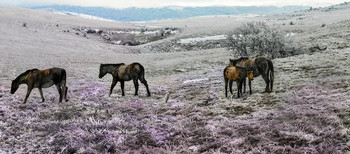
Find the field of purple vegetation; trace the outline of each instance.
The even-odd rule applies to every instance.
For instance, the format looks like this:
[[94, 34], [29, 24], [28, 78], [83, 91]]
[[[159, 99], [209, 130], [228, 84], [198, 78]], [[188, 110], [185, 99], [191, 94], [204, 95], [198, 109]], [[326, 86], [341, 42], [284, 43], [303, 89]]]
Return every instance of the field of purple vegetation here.
[[[350, 148], [346, 145], [349, 139], [341, 120], [341, 114], [348, 108], [345, 96], [338, 93], [337, 89], [323, 86], [319, 84], [310, 84], [302, 86], [293, 91], [286, 93], [283, 100], [276, 108], [266, 111], [257, 111], [249, 113], [237, 114], [224, 113], [220, 114], [213, 111], [218, 110], [217, 105], [209, 104], [199, 104], [173, 99], [166, 102], [161, 98], [155, 99], [157, 95], [165, 95], [167, 87], [157, 87], [152, 89], [153, 98], [137, 97], [121, 98], [107, 98], [108, 86], [103, 83], [92, 81], [75, 81], [70, 87], [69, 97], [70, 101], [66, 103], [58, 103], [58, 94], [55, 90], [44, 90], [46, 101], [41, 103], [39, 95], [31, 96], [27, 104], [22, 104], [24, 94], [10, 95], [8, 87], [0, 86], [0, 152], [31, 153], [166, 153], [174, 152], [189, 153], [197, 152], [250, 153], [343, 153]], [[239, 110], [238, 107], [231, 110]]]

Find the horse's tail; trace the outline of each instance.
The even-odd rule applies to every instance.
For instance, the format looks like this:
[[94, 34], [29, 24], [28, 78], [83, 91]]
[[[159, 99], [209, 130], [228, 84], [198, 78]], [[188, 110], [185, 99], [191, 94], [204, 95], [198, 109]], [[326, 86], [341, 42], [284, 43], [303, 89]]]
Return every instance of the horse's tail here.
[[269, 65], [268, 71], [268, 75], [270, 79], [270, 89], [272, 92], [273, 88], [274, 74], [274, 69], [273, 64], [271, 60], [268, 60], [268, 67]]
[[66, 85], [66, 70], [65, 69], [61, 69], [61, 83], [62, 93], [62, 97], [64, 97], [67, 102], [67, 95], [68, 87]]

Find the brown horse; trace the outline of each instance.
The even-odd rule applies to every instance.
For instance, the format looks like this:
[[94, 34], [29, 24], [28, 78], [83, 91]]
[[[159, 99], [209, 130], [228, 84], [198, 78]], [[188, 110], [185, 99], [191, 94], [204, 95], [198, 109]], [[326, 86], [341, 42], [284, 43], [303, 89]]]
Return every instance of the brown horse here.
[[12, 81], [11, 88], [11, 94], [14, 94], [21, 84], [27, 84], [28, 89], [27, 92], [26, 96], [24, 100], [25, 104], [33, 88], [38, 88], [43, 102], [45, 101], [42, 90], [42, 88], [46, 88], [50, 87], [55, 84], [59, 93], [60, 97], [59, 98], [59, 102], [62, 102], [63, 95], [65, 98], [66, 103], [68, 101], [66, 96], [67, 94], [68, 87], [66, 87], [66, 72], [64, 69], [58, 68], [53, 68], [45, 70], [40, 70], [36, 69], [28, 70], [25, 72], [19, 75], [16, 79]]
[[[253, 59], [249, 59], [248, 57], [240, 57], [242, 58], [234, 59], [230, 59], [230, 66], [238, 66], [248, 68], [248, 69], [252, 69], [254, 72], [254, 77], [257, 77], [261, 75], [264, 80], [266, 84], [265, 92], [272, 92], [273, 88], [274, 74], [274, 69], [272, 61], [266, 58], [262, 57], [258, 57]], [[251, 85], [251, 80], [249, 80], [250, 94], [252, 94]], [[246, 90], [246, 81], [244, 78], [244, 93]]]
[[118, 81], [120, 81], [121, 85], [122, 92], [122, 96], [125, 96], [124, 89], [124, 82], [127, 81], [133, 80], [135, 88], [135, 96], [138, 95], [138, 90], [139, 86], [138, 81], [139, 80], [145, 85], [147, 92], [147, 96], [151, 96], [148, 86], [147, 82], [144, 77], [145, 72], [144, 68], [141, 64], [137, 63], [133, 63], [129, 65], [125, 65], [124, 63], [121, 63], [117, 64], [101, 64], [100, 67], [99, 78], [100, 78], [104, 77], [107, 73], [111, 74], [113, 77], [112, 85], [111, 86], [109, 96], [110, 96], [114, 88]]
[[224, 69], [225, 91], [225, 95], [227, 98], [227, 85], [229, 80], [229, 85], [231, 95], [232, 93], [232, 85], [233, 81], [236, 81], [237, 89], [237, 97], [239, 98], [242, 93], [242, 86], [243, 82], [246, 78], [247, 77], [251, 80], [253, 80], [253, 71], [242, 67], [228, 66]]

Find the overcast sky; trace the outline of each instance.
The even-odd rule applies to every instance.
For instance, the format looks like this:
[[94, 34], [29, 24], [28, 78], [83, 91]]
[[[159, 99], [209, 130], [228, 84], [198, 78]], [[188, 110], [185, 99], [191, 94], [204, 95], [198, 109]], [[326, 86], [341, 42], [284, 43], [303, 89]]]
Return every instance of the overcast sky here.
[[45, 5], [55, 4], [66, 5], [91, 6], [98, 6], [116, 8], [138, 7], [143, 8], [157, 7], [170, 6], [250, 6], [254, 5], [261, 6], [277, 6], [296, 5], [300, 5], [316, 7], [320, 7], [327, 6], [344, 2], [345, 0], [0, 0], [0, 6], [16, 6], [25, 7]]

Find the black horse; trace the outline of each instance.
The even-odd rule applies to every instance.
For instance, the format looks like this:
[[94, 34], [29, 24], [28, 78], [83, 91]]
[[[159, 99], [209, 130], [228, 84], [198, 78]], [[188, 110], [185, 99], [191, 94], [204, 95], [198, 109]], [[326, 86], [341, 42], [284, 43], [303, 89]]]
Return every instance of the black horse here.
[[59, 98], [59, 102], [62, 102], [63, 95], [64, 96], [66, 103], [68, 100], [66, 96], [67, 94], [68, 87], [66, 87], [66, 72], [64, 69], [58, 68], [50, 68], [52, 69], [42, 70], [34, 69], [28, 70], [25, 72], [19, 75], [16, 79], [12, 81], [11, 88], [11, 94], [14, 94], [17, 90], [21, 84], [27, 84], [28, 88], [26, 96], [24, 100], [25, 104], [33, 88], [38, 88], [43, 102], [45, 101], [44, 97], [43, 96], [42, 88], [47, 88], [53, 86], [51, 85], [56, 85], [58, 91], [60, 96]]
[[101, 64], [100, 67], [99, 78], [100, 78], [104, 77], [107, 73], [111, 74], [113, 77], [112, 85], [111, 86], [109, 96], [110, 96], [114, 88], [118, 81], [120, 81], [121, 85], [122, 92], [122, 96], [125, 96], [124, 89], [124, 82], [127, 81], [133, 80], [135, 88], [135, 96], [138, 95], [138, 90], [139, 86], [138, 81], [139, 80], [144, 84], [147, 90], [147, 96], [151, 96], [148, 86], [147, 82], [144, 77], [145, 72], [144, 68], [141, 64], [137, 63], [133, 63], [129, 65], [125, 65], [124, 63], [121, 63], [117, 64]]

